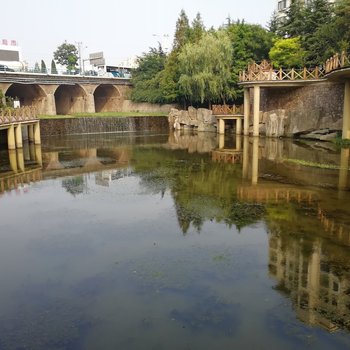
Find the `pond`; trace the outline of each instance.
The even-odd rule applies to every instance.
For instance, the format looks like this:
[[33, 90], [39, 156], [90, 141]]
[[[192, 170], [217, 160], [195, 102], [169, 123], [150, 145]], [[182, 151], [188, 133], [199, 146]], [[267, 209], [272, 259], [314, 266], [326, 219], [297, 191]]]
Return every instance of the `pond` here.
[[0, 350], [111, 350], [270, 349], [350, 349], [350, 200], [349, 151], [339, 149], [328, 143], [235, 137], [231, 135], [220, 137], [214, 134], [169, 134], [113, 134], [72, 136], [44, 139], [41, 147], [27, 144], [19, 151], [0, 150]]

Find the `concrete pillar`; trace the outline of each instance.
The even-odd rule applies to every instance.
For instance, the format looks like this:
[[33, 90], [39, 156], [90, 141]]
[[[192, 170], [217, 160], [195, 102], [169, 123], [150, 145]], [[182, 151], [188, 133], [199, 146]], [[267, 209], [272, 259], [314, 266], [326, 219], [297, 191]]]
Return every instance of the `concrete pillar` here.
[[244, 91], [244, 126], [243, 124], [244, 131], [244, 135], [249, 135], [249, 126], [250, 108], [250, 99], [249, 88], [245, 88]]
[[96, 112], [95, 105], [94, 95], [91, 93], [87, 93], [87, 94], [85, 98], [85, 106], [84, 108], [86, 113], [94, 113]]
[[16, 148], [22, 148], [23, 146], [22, 133], [22, 129], [20, 124], [15, 127], [15, 136]]
[[33, 124], [29, 124], [28, 127], [28, 136], [29, 142], [34, 142], [34, 126]]
[[260, 108], [260, 86], [254, 86], [254, 106], [253, 125], [253, 136], [259, 136], [259, 126]]
[[220, 134], [224, 134], [225, 132], [225, 123], [224, 119], [220, 118], [219, 120], [218, 118], [217, 125], [218, 123], [217, 132]]
[[16, 148], [15, 137], [14, 127], [12, 124], [7, 130], [8, 145], [8, 149], [11, 150], [15, 149]]
[[11, 170], [15, 172], [16, 173], [18, 172], [17, 161], [17, 157], [16, 150], [12, 149], [9, 149], [9, 161]]
[[258, 137], [254, 137], [253, 140], [253, 146], [252, 165], [252, 184], [255, 185], [258, 183], [258, 165], [259, 157], [258, 159], [259, 153], [259, 139]]
[[249, 156], [249, 140], [248, 136], [246, 136], [244, 137], [243, 146], [243, 168], [242, 175], [243, 179], [247, 179], [248, 177]]
[[241, 135], [242, 133], [242, 119], [240, 118], [239, 117], [236, 121], [236, 135]]
[[35, 147], [34, 143], [30, 143], [29, 146], [30, 159], [31, 161], [35, 161]]
[[23, 146], [24, 158], [26, 161], [30, 161], [31, 159], [30, 154], [30, 150], [29, 143], [27, 142], [23, 142]]
[[40, 127], [40, 123], [38, 122], [37, 121], [34, 125], [34, 143], [37, 144], [41, 144]]
[[339, 189], [342, 190], [346, 190], [348, 186], [347, 185], [348, 181], [349, 167], [349, 157], [350, 149], [346, 149], [342, 148], [341, 151], [340, 167], [339, 174]]
[[350, 139], [350, 80], [347, 80], [345, 84], [344, 101], [343, 120], [343, 127], [342, 138], [345, 139]]
[[23, 150], [22, 148], [18, 148], [16, 151], [17, 155], [17, 164], [20, 171], [23, 172], [25, 171], [25, 167], [24, 158]]

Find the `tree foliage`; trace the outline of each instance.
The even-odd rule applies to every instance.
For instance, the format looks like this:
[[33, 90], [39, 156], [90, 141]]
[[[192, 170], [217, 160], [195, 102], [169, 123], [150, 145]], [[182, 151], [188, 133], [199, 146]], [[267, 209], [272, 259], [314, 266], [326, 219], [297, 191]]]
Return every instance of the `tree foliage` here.
[[196, 43], [188, 43], [183, 49], [179, 55], [179, 63], [181, 74], [179, 80], [180, 91], [188, 98], [191, 104], [199, 104], [224, 101], [232, 97], [232, 92], [230, 89], [230, 73], [232, 58], [232, 46], [228, 36], [225, 32], [220, 31], [215, 34], [210, 33], [204, 34], [202, 38]]
[[47, 71], [46, 65], [44, 61], [45, 60], [41, 60], [41, 73], [45, 73], [46, 75]]
[[293, 38], [279, 39], [275, 41], [274, 45], [269, 52], [269, 56], [274, 66], [278, 68], [284, 68], [299, 67], [303, 66], [304, 62], [305, 52], [302, 47], [300, 41], [300, 37], [295, 37]]
[[56, 65], [54, 60], [52, 60], [51, 63], [51, 74], [58, 74]]
[[74, 70], [76, 68], [78, 60], [78, 51], [75, 45], [64, 42], [64, 43], [60, 45], [54, 53], [54, 58], [56, 62], [64, 66], [66, 66], [68, 71]]

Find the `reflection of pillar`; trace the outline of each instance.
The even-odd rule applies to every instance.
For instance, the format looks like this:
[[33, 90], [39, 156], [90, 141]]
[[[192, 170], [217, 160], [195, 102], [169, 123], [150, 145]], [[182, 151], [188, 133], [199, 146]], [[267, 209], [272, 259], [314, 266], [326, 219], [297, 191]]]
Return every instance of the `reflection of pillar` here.
[[34, 142], [34, 126], [35, 125], [31, 124], [29, 125], [28, 126], [28, 137], [30, 142]]
[[246, 137], [244, 137], [243, 146], [243, 173], [242, 175], [243, 179], [247, 179], [248, 177], [248, 173], [249, 155], [249, 139], [246, 135]]
[[41, 145], [35, 145], [35, 159], [38, 165], [41, 166], [42, 166], [42, 156]]
[[11, 149], [10, 151], [9, 149], [9, 159], [10, 167], [12, 171], [16, 172], [18, 171], [17, 162], [17, 157], [16, 150]]
[[253, 125], [253, 136], [259, 136], [259, 125], [260, 107], [260, 86], [254, 86], [254, 106]]
[[220, 118], [219, 120], [218, 118], [218, 128], [217, 132], [220, 134], [224, 134], [225, 132], [225, 123], [224, 119]]
[[341, 152], [340, 168], [339, 173], [339, 189], [343, 190], [347, 189], [347, 184], [349, 169], [349, 157], [350, 149], [343, 149], [342, 147]]
[[16, 147], [15, 140], [15, 136], [14, 127], [12, 124], [7, 130], [8, 145], [8, 149], [11, 150], [15, 149]]
[[224, 134], [220, 134], [219, 137], [219, 149], [224, 149], [225, 143], [225, 136]]
[[242, 133], [242, 120], [239, 116], [236, 121], [236, 133], [237, 135], [241, 135]]
[[20, 124], [15, 127], [15, 136], [16, 146], [17, 148], [21, 148], [23, 147], [22, 134], [22, 129]]
[[343, 127], [342, 138], [345, 139], [350, 139], [350, 80], [347, 80], [345, 84], [344, 101], [343, 120]]
[[34, 143], [37, 144], [41, 144], [40, 127], [40, 123], [38, 122], [37, 121], [34, 125]]
[[32, 160], [31, 159], [30, 152], [30, 148], [28, 142], [24, 142], [23, 145], [24, 159], [28, 161]]
[[250, 103], [249, 88], [245, 88], [244, 91], [244, 126], [243, 124], [244, 130], [244, 135], [248, 135], [249, 133], [249, 123], [250, 107]]
[[320, 268], [321, 260], [320, 258], [321, 252], [320, 242], [316, 241], [313, 246], [313, 253], [312, 253], [308, 268], [308, 276], [307, 283], [308, 281], [309, 301], [309, 310], [311, 311], [309, 316], [309, 320], [311, 324], [315, 324], [316, 320], [315, 315], [312, 311], [318, 307], [319, 299]]
[[236, 149], [237, 151], [241, 151], [241, 145], [242, 139], [241, 135], [236, 135], [236, 141], [235, 139], [236, 143]]
[[35, 160], [35, 145], [32, 143], [30, 143], [29, 146], [30, 160], [33, 161]]
[[253, 140], [253, 146], [252, 165], [252, 183], [253, 185], [258, 183], [258, 162], [259, 144], [259, 139], [258, 137], [254, 137]]
[[20, 171], [23, 172], [25, 171], [24, 157], [23, 150], [24, 149], [20, 148], [16, 150], [17, 152], [17, 164]]

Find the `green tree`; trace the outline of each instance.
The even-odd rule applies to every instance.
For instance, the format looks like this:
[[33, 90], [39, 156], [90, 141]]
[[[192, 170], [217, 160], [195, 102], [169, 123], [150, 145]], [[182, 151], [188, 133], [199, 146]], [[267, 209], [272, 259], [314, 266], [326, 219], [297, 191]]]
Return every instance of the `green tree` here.
[[306, 12], [305, 14], [306, 9], [299, 0], [292, 0], [290, 5], [287, 11], [287, 15], [285, 20], [281, 21], [279, 31], [280, 36], [287, 37], [303, 37], [307, 31], [306, 24]]
[[39, 63], [37, 62], [35, 62], [34, 71], [34, 73], [40, 73], [41, 69], [40, 71]]
[[176, 23], [176, 28], [174, 37], [173, 48], [174, 50], [178, 50], [188, 42], [190, 38], [190, 29], [189, 20], [184, 10], [182, 9], [180, 13], [179, 17]]
[[198, 12], [194, 20], [192, 21], [191, 26], [189, 32], [189, 39], [190, 41], [195, 43], [199, 41], [202, 37], [206, 30], [205, 29], [205, 25], [204, 27], [203, 21], [199, 12]]
[[55, 62], [53, 59], [51, 62], [51, 74], [58, 74]]
[[41, 60], [41, 73], [45, 73], [46, 75], [47, 71], [46, 65], [44, 61], [45, 60]]
[[66, 66], [68, 71], [71, 71], [75, 69], [77, 65], [78, 57], [78, 51], [75, 45], [64, 42], [64, 43], [60, 45], [54, 53], [54, 58], [56, 62], [64, 66]]
[[337, 38], [337, 45], [338, 51], [349, 50], [350, 42], [350, 0], [341, 0], [335, 8], [335, 18], [333, 27], [336, 32]]
[[269, 52], [269, 56], [274, 66], [278, 68], [284, 68], [299, 67], [303, 65], [304, 63], [305, 52], [302, 47], [299, 36], [294, 38], [280, 39], [275, 41], [274, 45]]
[[166, 57], [165, 53], [163, 51], [161, 46], [159, 45], [158, 49], [152, 47], [149, 52], [138, 58], [138, 68], [133, 71], [132, 78], [132, 82], [134, 86], [131, 97], [133, 101], [139, 102], [164, 103], [161, 91], [159, 85], [159, 76], [160, 72], [164, 69]]
[[183, 47], [179, 56], [179, 64], [181, 75], [179, 81], [180, 90], [188, 99], [191, 104], [201, 104], [206, 103], [210, 105], [213, 102], [224, 102], [232, 97], [232, 92], [230, 88], [230, 72], [232, 61], [232, 46], [228, 36], [224, 31], [220, 31], [215, 34], [211, 33], [204, 34], [198, 43], [189, 43]]

